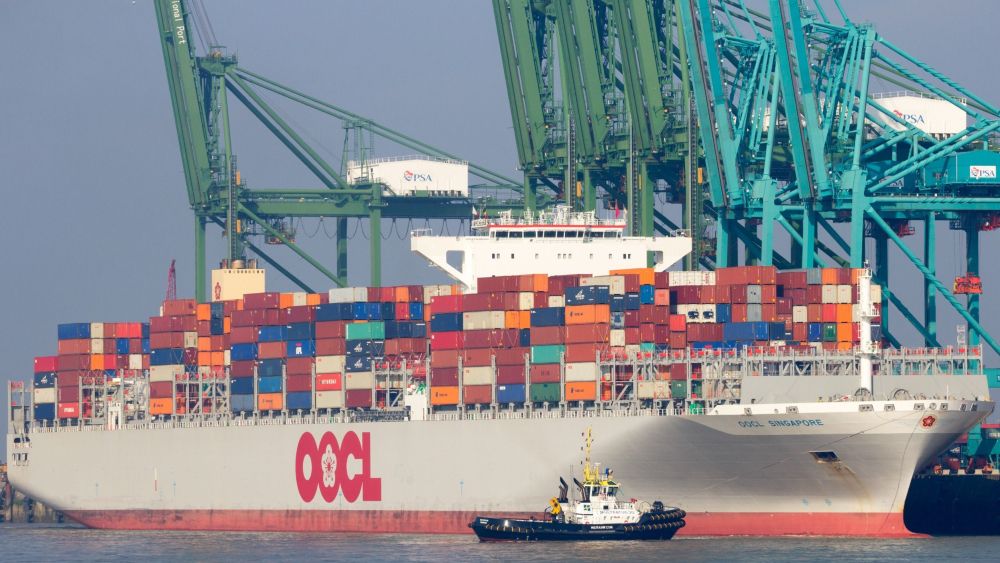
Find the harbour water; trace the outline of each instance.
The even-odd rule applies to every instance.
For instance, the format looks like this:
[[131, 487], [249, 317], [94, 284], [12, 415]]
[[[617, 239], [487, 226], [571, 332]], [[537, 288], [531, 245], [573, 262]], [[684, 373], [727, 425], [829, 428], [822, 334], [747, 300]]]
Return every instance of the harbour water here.
[[0, 525], [0, 560], [7, 562], [38, 561], [254, 561], [391, 560], [434, 561], [450, 560], [533, 561], [573, 560], [598, 561], [791, 561], [839, 560], [850, 561], [900, 561], [995, 560], [1000, 548], [1000, 537], [955, 537], [894, 540], [843, 538], [681, 538], [666, 542], [618, 542], [587, 544], [481, 544], [471, 535], [425, 536], [411, 535], [312, 534], [168, 532], [130, 532], [91, 530], [67, 526], [19, 525]]

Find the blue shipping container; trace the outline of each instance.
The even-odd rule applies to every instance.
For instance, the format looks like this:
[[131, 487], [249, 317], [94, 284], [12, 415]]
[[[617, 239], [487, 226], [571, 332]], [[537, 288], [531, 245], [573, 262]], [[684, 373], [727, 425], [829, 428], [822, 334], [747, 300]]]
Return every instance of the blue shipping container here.
[[352, 320], [366, 320], [368, 317], [368, 302], [355, 302], [352, 306]]
[[396, 303], [392, 302], [381, 303], [380, 318], [384, 320], [395, 320], [395, 304]]
[[285, 336], [286, 334], [286, 326], [261, 326], [258, 330], [258, 342], [278, 342], [286, 340]]
[[129, 340], [126, 338], [117, 338], [115, 344], [116, 350], [116, 354], [121, 355], [125, 355], [129, 354]]
[[366, 320], [382, 320], [382, 303], [375, 302], [377, 303], [365, 303], [366, 309]]
[[526, 347], [530, 346], [530, 329], [525, 328], [519, 330], [519, 346]]
[[[161, 365], [183, 364], [184, 349], [154, 349], [149, 353], [150, 365], [156, 366]], [[254, 344], [254, 353], [256, 353], [256, 348]]]
[[780, 339], [784, 339], [784, 323], [752, 322], [744, 322], [742, 323], [727, 323], [723, 325], [723, 335], [725, 340], [730, 341], [759, 341]]
[[236, 343], [231, 344], [230, 355], [231, 361], [255, 360], [257, 357], [257, 347], [256, 343]]
[[453, 332], [463, 330], [463, 313], [437, 313], [432, 315], [431, 322], [431, 332]]
[[33, 405], [33, 418], [36, 420], [42, 420], [51, 421], [55, 419], [55, 403], [37, 403]]
[[315, 321], [320, 322], [342, 320], [349, 320], [353, 319], [352, 308], [352, 303], [336, 303], [334, 304], [322, 304], [316, 307], [315, 312]]
[[624, 312], [626, 309], [625, 295], [612, 295], [610, 301], [610, 312]]
[[312, 406], [312, 392], [292, 392], [286, 394], [286, 410], [292, 411], [299, 410], [310, 410]]
[[611, 312], [610, 317], [610, 329], [625, 329], [625, 312], [623, 311], [621, 312]]
[[147, 355], [150, 353], [151, 349], [150, 342], [147, 335], [142, 341], [142, 353]]
[[33, 383], [35, 388], [50, 388], [54, 387], [56, 379], [56, 372], [43, 372], [34, 374]]
[[257, 361], [257, 376], [280, 376], [283, 374], [284, 360], [282, 359], [266, 359]]
[[610, 290], [609, 286], [581, 286], [579, 287], [568, 287], [565, 291], [565, 304], [568, 306], [573, 305], [596, 304], [610, 304]]
[[821, 342], [823, 334], [823, 323], [809, 323], [807, 329], [807, 339], [811, 342]]
[[62, 340], [67, 339], [86, 339], [91, 338], [90, 325], [89, 323], [66, 323], [57, 325], [58, 339]]
[[424, 318], [424, 304], [420, 302], [414, 302], [409, 304], [409, 318], [415, 320], [419, 320]]
[[256, 406], [254, 400], [254, 394], [248, 394], [242, 395], [232, 394], [230, 397], [230, 403], [233, 412], [253, 412]]
[[293, 323], [285, 326], [285, 340], [289, 341], [298, 340], [314, 340], [314, 323]]
[[561, 307], [542, 308], [532, 309], [530, 313], [530, 326], [535, 327], [560, 326], [564, 325], [565, 315], [565, 309]]
[[497, 386], [497, 403], [506, 403], [525, 402], [525, 384], [509, 384], [507, 385], [501, 385]]
[[230, 393], [234, 395], [241, 394], [252, 394], [254, 381], [252, 377], [243, 377], [239, 378], [230, 378]]
[[641, 285], [639, 293], [640, 302], [643, 304], [654, 304], [655, 288], [653, 285]]
[[312, 340], [300, 340], [296, 341], [289, 341], [286, 345], [286, 357], [290, 358], [315, 356], [315, 342]]
[[345, 369], [348, 372], [366, 372], [371, 370], [372, 364], [372, 360], [370, 356], [366, 355], [347, 355]]
[[731, 322], [731, 304], [716, 304], [715, 309], [716, 317], [715, 322], [720, 323], [727, 323]]
[[209, 323], [210, 335], [223, 335], [225, 332], [225, 327], [224, 318], [219, 318], [211, 317]]
[[275, 377], [258, 377], [257, 385], [258, 393], [277, 393], [282, 391], [282, 377], [277, 376]]
[[627, 293], [625, 296], [625, 310], [639, 310], [642, 302], [641, 301], [639, 294], [633, 293]]
[[210, 305], [210, 319], [214, 320], [217, 319], [223, 319], [225, 315], [224, 312], [225, 307], [223, 302], [211, 302]]

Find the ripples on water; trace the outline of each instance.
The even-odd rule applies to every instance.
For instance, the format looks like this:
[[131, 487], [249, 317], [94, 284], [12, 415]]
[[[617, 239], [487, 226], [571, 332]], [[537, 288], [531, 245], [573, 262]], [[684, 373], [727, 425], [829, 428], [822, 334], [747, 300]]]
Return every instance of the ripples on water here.
[[154, 561], [311, 561], [334, 560], [371, 561], [378, 560], [451, 561], [455, 563], [474, 560], [515, 561], [550, 561], [567, 560], [604, 561], [624, 560], [637, 561], [809, 561], [835, 559], [847, 561], [896, 561], [999, 560], [1000, 537], [888, 540], [836, 538], [681, 538], [666, 542], [620, 542], [581, 544], [536, 543], [530, 544], [481, 544], [472, 536], [435, 536], [403, 535], [168, 532], [129, 532], [90, 530], [80, 528], [0, 524], [0, 562], [36, 561], [136, 561], [144, 563]]

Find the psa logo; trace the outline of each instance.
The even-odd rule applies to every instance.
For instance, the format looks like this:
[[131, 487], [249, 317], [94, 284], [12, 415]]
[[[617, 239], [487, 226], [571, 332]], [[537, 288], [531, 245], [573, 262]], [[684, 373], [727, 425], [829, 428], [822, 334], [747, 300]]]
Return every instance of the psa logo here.
[[409, 170], [406, 170], [403, 175], [404, 181], [410, 181], [429, 182], [433, 180], [430, 174], [415, 173]]
[[[295, 474], [298, 491], [303, 501], [312, 502], [318, 490], [323, 500], [331, 504], [341, 492], [346, 502], [353, 503], [360, 497], [364, 501], [381, 501], [381, 478], [371, 477], [371, 462], [370, 433], [363, 432], [360, 439], [354, 431], [346, 432], [339, 443], [333, 432], [325, 432], [320, 439], [318, 445], [312, 433], [303, 433], [298, 442], [295, 459]], [[361, 471], [352, 475], [348, 466], [350, 457], [361, 462]]]
[[903, 113], [898, 110], [894, 110], [893, 113], [900, 119], [904, 121], [913, 125], [924, 124], [926, 123], [924, 118], [922, 114], [907, 114]]

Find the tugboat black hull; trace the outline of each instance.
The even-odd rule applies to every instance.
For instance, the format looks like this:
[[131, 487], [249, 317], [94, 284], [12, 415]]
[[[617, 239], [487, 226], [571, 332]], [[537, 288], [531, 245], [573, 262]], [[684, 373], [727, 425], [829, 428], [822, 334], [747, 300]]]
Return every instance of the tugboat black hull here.
[[621, 540], [670, 540], [684, 524], [685, 513], [678, 508], [666, 511], [645, 513], [638, 522], [629, 524], [577, 524], [548, 520], [532, 520], [477, 517], [468, 525], [477, 535], [481, 541], [598, 541]]

